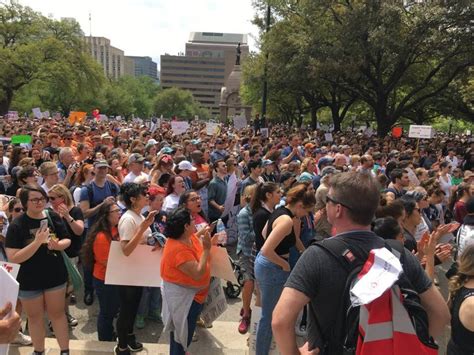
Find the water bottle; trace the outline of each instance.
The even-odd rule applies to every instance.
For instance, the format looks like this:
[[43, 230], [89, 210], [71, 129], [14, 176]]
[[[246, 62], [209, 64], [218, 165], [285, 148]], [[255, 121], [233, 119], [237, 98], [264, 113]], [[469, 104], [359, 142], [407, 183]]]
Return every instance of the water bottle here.
[[222, 245], [226, 245], [227, 240], [226, 229], [225, 231], [225, 226], [221, 219], [219, 217], [216, 228], [216, 233], [218, 236], [218, 244]]

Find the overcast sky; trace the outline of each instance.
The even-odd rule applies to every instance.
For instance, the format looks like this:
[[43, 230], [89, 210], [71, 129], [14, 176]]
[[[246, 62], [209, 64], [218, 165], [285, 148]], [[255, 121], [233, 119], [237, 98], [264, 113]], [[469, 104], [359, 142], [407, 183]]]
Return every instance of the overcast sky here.
[[[73, 17], [79, 22], [85, 34], [90, 35], [89, 18], [90, 12], [92, 20], [92, 35], [110, 38], [112, 46], [125, 50], [125, 55], [150, 56], [158, 63], [160, 54], [176, 54], [183, 52], [190, 32], [214, 32], [247, 33], [257, 36], [258, 32], [257, 28], [250, 23], [255, 13], [250, 0], [18, 0], [22, 4], [30, 7], [46, 16], [51, 16], [56, 19], [63, 17]], [[255, 50], [255, 41], [252, 36], [248, 36], [250, 49]]]

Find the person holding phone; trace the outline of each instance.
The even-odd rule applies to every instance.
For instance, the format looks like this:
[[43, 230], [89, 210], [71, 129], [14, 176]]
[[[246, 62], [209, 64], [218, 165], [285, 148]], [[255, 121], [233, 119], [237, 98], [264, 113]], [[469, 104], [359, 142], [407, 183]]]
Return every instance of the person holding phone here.
[[[153, 222], [158, 211], [151, 211], [146, 218], [141, 215], [142, 209], [149, 204], [147, 186], [135, 183], [126, 183], [121, 186], [121, 194], [127, 209], [119, 221], [118, 228], [123, 255], [127, 256], [131, 255], [139, 244], [146, 244], [147, 240], [152, 234], [150, 227]], [[118, 344], [114, 350], [117, 355], [127, 355], [131, 352], [137, 352], [143, 350], [143, 344], [137, 341], [133, 329], [143, 289], [142, 287], [123, 285], [119, 286], [120, 308], [119, 317], [117, 321]]]
[[[59, 216], [51, 211], [49, 220], [44, 210], [49, 197], [41, 187], [25, 185], [21, 190], [19, 198], [25, 210], [24, 214], [14, 219], [8, 227], [6, 239], [6, 250], [9, 261], [21, 265], [17, 279], [20, 285], [19, 297], [27, 315], [30, 334], [33, 342], [34, 354], [39, 355], [43, 354], [45, 346], [44, 314], [46, 309], [61, 351], [61, 355], [69, 354], [69, 338], [67, 320], [64, 312], [67, 277], [67, 270], [60, 252], [70, 246], [70, 240], [66, 230]], [[56, 234], [51, 237], [52, 230]]]

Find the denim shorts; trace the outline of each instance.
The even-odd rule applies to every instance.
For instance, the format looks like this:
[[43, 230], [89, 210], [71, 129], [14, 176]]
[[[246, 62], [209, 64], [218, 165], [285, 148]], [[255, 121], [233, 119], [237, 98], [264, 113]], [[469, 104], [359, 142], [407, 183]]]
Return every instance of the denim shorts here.
[[20, 289], [18, 298], [21, 300], [27, 300], [36, 298], [44, 294], [44, 293], [59, 290], [63, 288], [66, 288], [67, 283], [63, 283], [63, 284], [50, 288], [46, 289], [34, 290], [21, 290]]

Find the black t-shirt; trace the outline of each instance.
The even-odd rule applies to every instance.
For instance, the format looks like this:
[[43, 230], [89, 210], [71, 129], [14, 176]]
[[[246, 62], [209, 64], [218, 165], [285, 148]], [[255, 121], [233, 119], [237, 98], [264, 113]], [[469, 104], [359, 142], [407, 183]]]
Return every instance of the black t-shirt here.
[[[83, 240], [82, 235], [76, 235], [71, 228], [68, 222], [63, 219], [63, 223], [65, 226], [68, 234], [71, 240], [70, 246], [65, 250], [66, 254], [70, 257], [76, 257], [79, 255]], [[75, 220], [84, 221], [82, 210], [78, 207], [74, 206], [69, 212], [70, 216]]]
[[[276, 247], [274, 252], [278, 255], [284, 255], [289, 253], [290, 248], [294, 247], [296, 243], [296, 237], [292, 226], [291, 232], [282, 239], [280, 243]], [[274, 222], [281, 216], [286, 215], [293, 219], [293, 215], [289, 209], [283, 206], [273, 211], [268, 220], [267, 233], [267, 237], [270, 235], [273, 229], [272, 227]]]
[[[320, 329], [324, 338], [328, 339], [337, 320], [338, 311], [348, 274], [335, 258], [318, 246], [311, 246], [302, 254], [287, 281], [285, 287], [293, 288], [305, 294], [311, 300], [308, 309], [308, 341], [311, 348], [319, 346], [315, 335], [316, 329], [316, 324], [320, 324]], [[364, 254], [375, 248], [382, 248], [385, 244], [383, 239], [368, 231], [355, 231], [338, 235], [334, 238], [340, 238], [354, 249], [354, 251], [362, 250]], [[415, 291], [421, 293], [425, 291], [431, 286], [431, 282], [414, 255], [406, 250], [403, 268]]]
[[[46, 244], [42, 244], [33, 256], [21, 264], [17, 279], [20, 285], [20, 290], [28, 291], [35, 290], [42, 290], [59, 286], [67, 281], [67, 271], [60, 251], [49, 250]], [[5, 244], [6, 248], [21, 249], [33, 242], [35, 237], [36, 232], [39, 228], [42, 219], [35, 219], [31, 218], [25, 213], [12, 221], [8, 227]], [[55, 227], [49, 226], [50, 231], [54, 231], [58, 239], [62, 239], [69, 238], [65, 227], [60, 217], [55, 212], [50, 212], [50, 217]]]
[[271, 212], [266, 209], [267, 208], [261, 207], [253, 214], [253, 223], [255, 234], [255, 243], [257, 251], [260, 251], [265, 241], [264, 237], [262, 236], [262, 232], [271, 214]]

